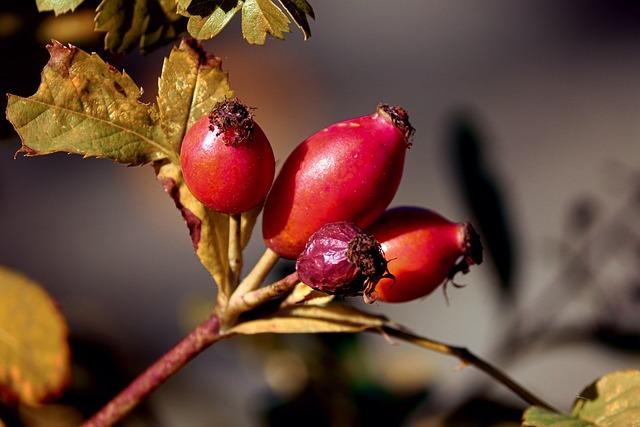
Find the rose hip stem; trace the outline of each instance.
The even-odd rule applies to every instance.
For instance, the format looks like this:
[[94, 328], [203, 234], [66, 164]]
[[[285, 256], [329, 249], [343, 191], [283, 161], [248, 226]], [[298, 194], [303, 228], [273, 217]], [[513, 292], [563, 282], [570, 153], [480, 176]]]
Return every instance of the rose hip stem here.
[[195, 329], [174, 347], [160, 358], [91, 418], [84, 423], [81, 427], [104, 427], [112, 425], [121, 419], [135, 407], [144, 398], [192, 359], [212, 344], [231, 335], [223, 335], [219, 334], [220, 324], [217, 315], [212, 315]]

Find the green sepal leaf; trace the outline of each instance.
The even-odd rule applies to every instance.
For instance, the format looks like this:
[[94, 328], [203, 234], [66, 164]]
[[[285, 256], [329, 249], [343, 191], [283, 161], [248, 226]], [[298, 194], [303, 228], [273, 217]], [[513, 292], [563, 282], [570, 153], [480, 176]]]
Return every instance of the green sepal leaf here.
[[0, 399], [10, 402], [17, 400], [26, 404], [35, 405], [50, 397], [59, 394], [68, 382], [70, 367], [70, 352], [67, 341], [67, 326], [56, 305], [45, 291], [37, 284], [23, 275], [0, 266]]
[[250, 335], [264, 333], [295, 333], [360, 332], [365, 330], [381, 328], [387, 320], [385, 317], [367, 313], [352, 307], [340, 304], [333, 304], [322, 307], [310, 305], [293, 306], [284, 308], [270, 316], [241, 323], [232, 328], [229, 332], [233, 333]]
[[36, 0], [38, 11], [42, 12], [49, 11], [53, 11], [57, 15], [65, 13], [70, 11], [74, 11], [84, 0]]
[[280, 2], [285, 8], [293, 20], [303, 33], [305, 41], [311, 36], [310, 26], [307, 17], [307, 15], [314, 19], [315, 19], [315, 14], [310, 4], [305, 0], [279, 0]]
[[40, 85], [35, 95], [26, 98], [9, 94], [7, 110], [7, 118], [22, 138], [22, 148], [18, 151], [28, 156], [44, 155], [56, 152], [66, 152], [91, 157], [109, 158], [115, 161], [130, 165], [139, 165], [168, 158], [177, 158], [156, 125], [153, 108], [138, 101], [142, 92], [128, 75], [121, 73], [94, 54], [89, 54], [71, 45], [65, 46], [54, 40], [48, 47], [50, 59], [42, 72]]
[[95, 27], [96, 31], [105, 31], [105, 48], [113, 52], [124, 53], [138, 46], [144, 51], [153, 49], [177, 38], [185, 32], [186, 20], [176, 12], [176, 0], [102, 0], [96, 10]]
[[574, 403], [571, 416], [559, 414], [541, 408], [533, 407], [526, 411], [523, 418], [523, 427], [640, 427], [640, 370], [628, 370], [609, 373], [598, 380], [580, 393]]
[[284, 39], [284, 33], [290, 32], [289, 25], [289, 19], [285, 13], [270, 0], [246, 0], [242, 8], [242, 30], [243, 36], [249, 43], [263, 45], [266, 40], [266, 35], [269, 34], [280, 39]]

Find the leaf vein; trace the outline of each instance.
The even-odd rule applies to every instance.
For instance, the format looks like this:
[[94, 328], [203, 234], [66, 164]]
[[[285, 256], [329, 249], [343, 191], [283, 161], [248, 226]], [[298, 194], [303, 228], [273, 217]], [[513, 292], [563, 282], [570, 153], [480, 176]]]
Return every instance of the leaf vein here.
[[[84, 112], [75, 110], [57, 105], [53, 105], [36, 99], [17, 96], [17, 98], [21, 99], [26, 102], [31, 102], [64, 111], [69, 113], [78, 115], [84, 118], [84, 120], [88, 119], [97, 121], [116, 128], [121, 129], [121, 131], [129, 133], [133, 135], [162, 152], [169, 158], [174, 160], [174, 155], [161, 144], [153, 140], [134, 130], [118, 124], [114, 121], [110, 121], [100, 117], [92, 116]], [[19, 127], [21, 128], [27, 126], [32, 120], [30, 121]]]

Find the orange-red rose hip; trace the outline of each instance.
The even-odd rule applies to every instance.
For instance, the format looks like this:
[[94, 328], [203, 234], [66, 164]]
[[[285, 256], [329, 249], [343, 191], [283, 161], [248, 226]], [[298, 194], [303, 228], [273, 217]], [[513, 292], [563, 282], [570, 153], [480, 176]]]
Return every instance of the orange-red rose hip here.
[[324, 224], [341, 221], [350, 221], [361, 227], [367, 227], [384, 211], [396, 193], [402, 174], [405, 155], [413, 131], [405, 109], [382, 104], [373, 114], [333, 124], [308, 138], [299, 145], [286, 160], [266, 201], [263, 219], [263, 235], [266, 245], [282, 257], [294, 259], [302, 252], [309, 237]]
[[236, 99], [230, 99], [217, 104], [210, 114], [197, 120], [186, 133], [182, 143], [180, 160], [184, 178], [188, 188], [197, 199], [210, 209], [227, 214], [236, 214], [250, 210], [259, 205], [264, 199], [272, 183], [275, 171], [275, 161], [273, 152], [268, 140], [261, 128], [255, 123], [249, 110]]
[[404, 302], [425, 296], [459, 272], [467, 273], [470, 266], [482, 263], [482, 247], [478, 235], [469, 223], [455, 223], [430, 210], [414, 207], [401, 207], [387, 210], [368, 230], [380, 243], [388, 262], [387, 268], [395, 279], [381, 279], [370, 297], [375, 300], [389, 302]]

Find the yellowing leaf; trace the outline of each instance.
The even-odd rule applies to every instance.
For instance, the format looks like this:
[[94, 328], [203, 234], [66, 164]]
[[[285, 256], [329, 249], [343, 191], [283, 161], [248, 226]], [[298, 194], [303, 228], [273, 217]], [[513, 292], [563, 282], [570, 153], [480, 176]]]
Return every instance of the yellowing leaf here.
[[105, 157], [124, 164], [138, 165], [167, 158], [177, 158], [152, 119], [152, 109], [139, 101], [141, 91], [129, 76], [116, 70], [94, 54], [90, 55], [73, 46], [65, 46], [55, 41], [49, 46], [50, 60], [43, 70], [38, 91], [30, 98], [8, 95], [7, 117], [20, 135], [23, 145], [20, 151], [29, 156], [43, 155], [58, 152], [81, 154], [86, 157]]
[[21, 420], [26, 427], [75, 427], [81, 425], [83, 418], [81, 413], [76, 409], [70, 406], [50, 404], [34, 407], [20, 406], [19, 411]]
[[[208, 55], [198, 44], [191, 42], [182, 42], [180, 46], [174, 49], [165, 61], [159, 83], [158, 110], [165, 135], [175, 151], [179, 151], [183, 136], [187, 130], [197, 119], [206, 114], [220, 101], [233, 96], [228, 80], [228, 75], [222, 70], [220, 60], [212, 55]], [[177, 165], [167, 162], [156, 165], [156, 174], [182, 214], [188, 226], [195, 250], [202, 263], [212, 276], [220, 288], [219, 300], [225, 302], [231, 291], [227, 276], [228, 262], [229, 216], [208, 209], [194, 197], [186, 186], [180, 169]], [[242, 215], [242, 232], [243, 247], [247, 244], [260, 209], [257, 208]]]
[[293, 20], [303, 33], [305, 41], [311, 36], [311, 32], [308, 20], [307, 19], [307, 15], [315, 19], [314, 11], [309, 3], [305, 0], [280, 0], [280, 2], [285, 8]]
[[584, 390], [577, 398], [574, 404], [573, 415], [582, 419], [593, 422], [599, 426], [614, 427], [640, 427], [640, 370], [628, 370], [609, 373]]
[[627, 370], [609, 373], [585, 389], [575, 400], [571, 416], [555, 413], [545, 409], [534, 407], [528, 409], [524, 414], [523, 427], [640, 427], [640, 370]]
[[238, 2], [235, 6], [226, 10], [220, 7], [216, 7], [214, 11], [210, 15], [202, 17], [203, 16], [194, 15], [190, 17], [187, 26], [188, 33], [198, 39], [209, 39], [215, 37], [229, 22], [242, 7], [242, 2]]
[[[174, 48], [164, 63], [156, 105], [146, 105], [138, 101], [140, 90], [128, 76], [118, 72], [95, 55], [89, 55], [73, 46], [65, 47], [55, 41], [50, 47], [51, 59], [43, 71], [41, 85], [37, 93], [28, 99], [11, 95], [6, 115], [22, 137], [23, 145], [21, 151], [29, 155], [40, 155], [61, 151], [99, 157], [106, 157], [122, 163], [136, 165], [152, 162], [158, 177], [186, 220], [197, 255], [220, 287], [221, 302], [225, 301], [231, 291], [227, 282], [229, 217], [209, 210], [192, 196], [184, 182], [180, 168], [178, 155], [184, 134], [196, 120], [210, 111], [217, 102], [232, 96], [227, 74], [222, 70], [219, 58], [206, 53], [197, 43], [184, 41], [178, 48]], [[242, 215], [242, 247], [247, 244], [260, 209], [257, 208]]]
[[188, 128], [198, 119], [209, 112], [218, 102], [233, 96], [229, 83], [227, 74], [222, 70], [219, 58], [206, 53], [201, 46], [194, 42], [182, 41], [179, 47], [172, 50], [169, 57], [165, 59], [160, 79], [157, 102], [161, 123], [168, 142], [175, 152], [179, 152], [182, 140]]
[[[280, 7], [275, 4], [277, 0], [177, 0], [177, 13], [190, 18], [186, 29], [192, 36], [199, 39], [208, 39], [216, 36], [230, 21], [238, 11], [242, 10], [242, 29], [244, 37], [249, 43], [258, 44], [264, 44], [267, 34], [282, 39], [285, 33], [289, 32], [289, 19]], [[307, 0], [279, 0], [279, 2], [303, 33], [305, 40], [310, 37], [311, 32], [307, 16], [314, 18], [314, 12]]]
[[528, 408], [524, 414], [522, 427], [597, 427], [596, 425], [565, 414], [559, 414], [544, 408], [534, 407], [536, 406]]
[[69, 11], [75, 10], [84, 0], [36, 0], [37, 7], [39, 12], [49, 11], [53, 11], [57, 15], [65, 13]]
[[176, 13], [176, 5], [175, 0], [102, 0], [96, 11], [95, 30], [106, 32], [105, 39], [105, 48], [114, 52], [127, 52], [137, 45], [144, 51], [166, 43], [178, 37], [184, 32], [185, 20]]
[[349, 306], [337, 304], [324, 307], [308, 306], [292, 306], [280, 310], [272, 316], [244, 322], [237, 325], [229, 331], [232, 333], [245, 334], [249, 335], [263, 333], [314, 333], [337, 332], [358, 332], [382, 327], [387, 319], [383, 317], [366, 313]]
[[227, 256], [228, 250], [229, 216], [209, 210], [192, 195], [185, 183], [179, 166], [172, 163], [166, 163], [156, 168], [156, 173], [158, 178], [164, 186], [165, 190], [174, 201], [177, 207], [181, 212], [184, 219], [187, 224], [195, 251], [203, 265], [210, 273], [218, 285], [223, 295], [229, 295], [230, 291], [227, 277], [228, 263]]
[[266, 35], [270, 34], [275, 37], [280, 39], [284, 39], [284, 33], [290, 32], [289, 27], [289, 20], [285, 13], [273, 4], [271, 0], [246, 0], [242, 8], [242, 32], [244, 37], [249, 43], [256, 44], [264, 44], [266, 39]]
[[281, 304], [281, 307], [285, 307], [297, 304], [302, 305], [317, 305], [324, 306], [333, 300], [334, 296], [316, 290], [302, 283], [298, 283], [293, 290]]
[[16, 398], [25, 403], [32, 405], [60, 392], [68, 380], [69, 372], [69, 348], [66, 340], [67, 330], [65, 322], [53, 301], [39, 286], [24, 276], [0, 266], [0, 396], [7, 398]]
[[[207, 208], [194, 197], [185, 184], [180, 168], [176, 164], [166, 163], [156, 167], [157, 176], [181, 213], [188, 227], [194, 248], [202, 264], [213, 277], [219, 288], [218, 300], [221, 304], [225, 304], [232, 291], [231, 285], [228, 280], [228, 264], [229, 216], [215, 212]], [[242, 214], [241, 231], [243, 248], [248, 243], [259, 207], [251, 211]]]

